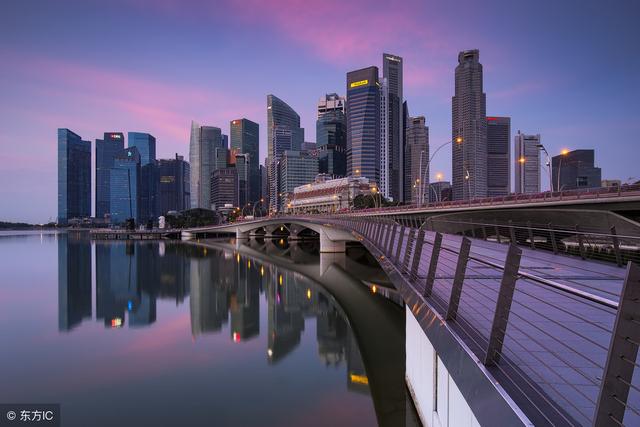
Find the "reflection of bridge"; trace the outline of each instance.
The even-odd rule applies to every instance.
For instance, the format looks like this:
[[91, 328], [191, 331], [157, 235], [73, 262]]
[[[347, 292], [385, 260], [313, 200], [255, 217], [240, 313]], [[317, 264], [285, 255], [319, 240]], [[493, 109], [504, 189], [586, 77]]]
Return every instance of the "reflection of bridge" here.
[[[299, 238], [306, 235], [319, 237], [321, 252], [345, 252], [345, 242], [360, 242], [379, 262], [406, 303], [406, 379], [425, 425], [530, 425], [640, 424], [640, 378], [633, 376], [640, 339], [640, 268], [631, 261], [625, 269], [599, 261], [586, 260], [581, 246], [580, 257], [561, 255], [536, 248], [536, 238], [521, 240], [514, 233], [504, 240], [498, 227], [496, 242], [427, 230], [430, 222], [407, 222], [348, 216], [328, 218], [299, 216], [274, 218], [189, 230], [184, 237], [232, 233], [239, 243], [253, 236]], [[625, 238], [637, 239], [640, 234], [632, 221]], [[618, 235], [610, 235], [615, 250]], [[614, 251], [619, 264], [622, 259], [620, 251]]]
[[[231, 252], [237, 254], [239, 263], [254, 262], [272, 265], [279, 269], [302, 275], [319, 285], [333, 298], [342, 315], [347, 319], [356, 339], [366, 371], [365, 380], [368, 384], [379, 425], [397, 426], [412, 425], [407, 421], [406, 406], [407, 397], [403, 381], [403, 372], [402, 325], [393, 305], [381, 299], [371, 298], [370, 292], [354, 278], [373, 279], [378, 277], [374, 268], [367, 271], [365, 267], [343, 254], [321, 254], [319, 264], [317, 256], [310, 256], [295, 243], [285, 249], [269, 241], [260, 241], [252, 240], [236, 246], [220, 241], [201, 241], [199, 245]], [[354, 269], [368, 275], [362, 276], [351, 274]], [[361, 380], [360, 376], [355, 374], [352, 381]]]

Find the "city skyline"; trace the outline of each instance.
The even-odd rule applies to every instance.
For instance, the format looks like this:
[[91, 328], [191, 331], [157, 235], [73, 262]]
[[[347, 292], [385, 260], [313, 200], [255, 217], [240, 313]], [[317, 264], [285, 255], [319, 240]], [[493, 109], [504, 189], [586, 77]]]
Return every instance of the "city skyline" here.
[[[555, 5], [552, 19], [537, 7], [495, 2], [510, 19], [496, 22], [486, 5], [467, 4], [476, 26], [469, 25], [454, 12], [432, 4], [410, 2], [371, 9], [361, 2], [351, 2], [338, 9], [337, 3], [327, 2], [304, 14], [304, 3], [290, 2], [273, 10], [258, 3], [222, 4], [215, 11], [196, 1], [192, 11], [176, 2], [166, 1], [152, 11], [141, 2], [134, 5], [84, 5], [80, 3], [21, 5], [14, 1], [2, 5], [1, 21], [3, 35], [0, 47], [7, 64], [1, 72], [0, 89], [6, 94], [1, 113], [6, 123], [1, 133], [3, 166], [0, 196], [13, 202], [1, 205], [0, 219], [45, 222], [56, 217], [55, 176], [55, 129], [67, 127], [88, 140], [101, 139], [105, 129], [148, 132], [157, 137], [158, 158], [172, 158], [176, 152], [188, 157], [189, 121], [220, 127], [225, 135], [230, 121], [244, 116], [260, 125], [260, 157], [266, 156], [266, 115], [263, 100], [269, 92], [279, 96], [299, 113], [309, 141], [314, 141], [317, 97], [334, 91], [343, 97], [346, 72], [371, 65], [381, 68], [381, 52], [392, 52], [404, 58], [404, 92], [411, 114], [426, 116], [433, 147], [450, 139], [453, 72], [459, 50], [480, 49], [488, 111], [494, 115], [512, 117], [511, 129], [542, 135], [551, 156], [563, 149], [594, 149], [603, 178], [624, 180], [636, 174], [637, 144], [618, 135], [635, 135], [639, 129], [633, 75], [640, 59], [628, 54], [639, 34], [632, 21], [636, 4], [626, 2], [601, 10], [595, 2], [583, 3], [579, 10], [567, 5]], [[434, 160], [430, 173], [443, 172], [445, 181], [451, 179], [450, 148], [443, 149]], [[205, 18], [223, 23], [202, 36], [190, 25]], [[402, 23], [402, 31], [390, 35], [376, 30], [387, 17]], [[341, 30], [323, 37], [314, 37], [318, 27], [324, 25], [341, 10], [334, 25]], [[543, 19], [545, 31], [529, 30], [515, 19], [523, 16], [530, 20]], [[73, 31], [52, 31], [61, 15], [74, 21]], [[142, 19], [141, 26], [129, 32], [115, 31], [119, 28]], [[232, 54], [239, 48], [253, 46], [248, 58]], [[169, 23], [168, 31], [159, 39], [158, 29]], [[269, 19], [288, 25], [268, 26]], [[193, 44], [190, 49], [179, 50], [184, 42]], [[205, 58], [199, 51], [208, 41]], [[278, 44], [280, 52], [265, 48]], [[99, 33], [92, 28], [100, 21]], [[143, 36], [145, 28], [155, 30]], [[542, 173], [543, 189], [548, 185]]]

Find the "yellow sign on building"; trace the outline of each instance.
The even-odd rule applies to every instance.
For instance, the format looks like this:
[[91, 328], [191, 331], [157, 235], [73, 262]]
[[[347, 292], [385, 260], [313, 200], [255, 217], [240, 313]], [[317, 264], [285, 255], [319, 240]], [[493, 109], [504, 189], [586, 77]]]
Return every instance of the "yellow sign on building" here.
[[350, 84], [350, 88], [358, 87], [361, 86], [366, 85], [369, 83], [368, 80], [362, 80], [360, 81], [353, 82]]

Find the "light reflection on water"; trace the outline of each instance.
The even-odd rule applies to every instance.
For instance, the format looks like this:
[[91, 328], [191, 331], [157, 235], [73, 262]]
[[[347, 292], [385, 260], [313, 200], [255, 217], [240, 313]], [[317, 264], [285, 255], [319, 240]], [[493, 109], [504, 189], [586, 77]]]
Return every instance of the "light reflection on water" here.
[[[1, 331], [13, 344], [0, 352], [3, 380], [0, 389], [0, 402], [61, 402], [65, 425], [372, 425], [405, 419], [405, 413], [396, 413], [392, 419], [380, 412], [407, 406], [397, 389], [404, 377], [403, 352], [388, 366], [372, 362], [376, 355], [361, 355], [359, 340], [385, 339], [385, 332], [352, 330], [350, 313], [319, 283], [293, 269], [268, 262], [270, 254], [255, 258], [229, 245], [210, 246], [192, 245], [176, 242], [93, 242], [73, 234], [0, 238], [0, 264], [6, 273], [0, 293]], [[366, 292], [354, 296], [357, 306], [371, 304], [388, 315], [394, 325], [401, 322], [402, 310]], [[308, 265], [318, 269], [318, 255], [313, 246], [295, 248]], [[295, 252], [284, 242], [275, 242], [278, 255]], [[371, 383], [371, 378], [393, 378], [393, 384]], [[395, 395], [380, 390], [396, 388]], [[399, 335], [388, 339], [404, 339]]]

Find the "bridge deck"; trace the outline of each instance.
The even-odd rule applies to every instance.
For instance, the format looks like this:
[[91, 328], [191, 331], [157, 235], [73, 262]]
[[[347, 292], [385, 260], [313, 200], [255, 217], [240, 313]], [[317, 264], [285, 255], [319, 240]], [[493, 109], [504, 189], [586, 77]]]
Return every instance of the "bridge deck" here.
[[[509, 391], [518, 391], [544, 414], [546, 402], [555, 406], [567, 424], [590, 425], [593, 419], [612, 333], [616, 310], [625, 276], [625, 269], [611, 264], [521, 247], [521, 261], [499, 361], [490, 369]], [[482, 360], [487, 349], [509, 245], [470, 238], [471, 246], [456, 320], [449, 321], [472, 351]], [[384, 253], [404, 275], [409, 277], [416, 292], [423, 294], [434, 245], [435, 232], [426, 232], [416, 275], [412, 275], [410, 265], [405, 259], [412, 260], [417, 245], [409, 241], [416, 231], [396, 226], [395, 237]], [[463, 236], [443, 235], [432, 293], [428, 300], [444, 318], [447, 311]], [[634, 378], [627, 403], [624, 425], [640, 425], [640, 415], [635, 408], [640, 408], [640, 379]], [[361, 227], [358, 231], [365, 237], [375, 239], [375, 235], [369, 236]], [[579, 292], [595, 297], [594, 301], [583, 298]], [[574, 294], [563, 291], [563, 286], [578, 292]]]

